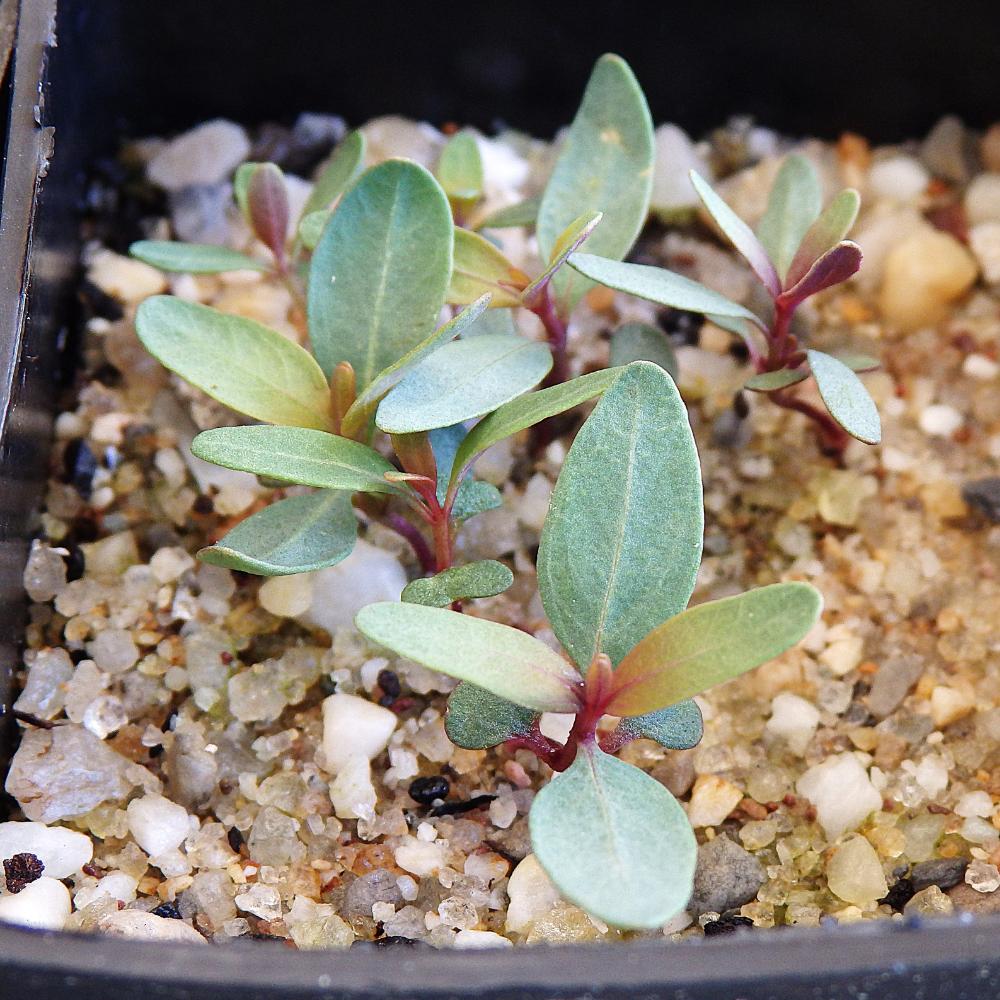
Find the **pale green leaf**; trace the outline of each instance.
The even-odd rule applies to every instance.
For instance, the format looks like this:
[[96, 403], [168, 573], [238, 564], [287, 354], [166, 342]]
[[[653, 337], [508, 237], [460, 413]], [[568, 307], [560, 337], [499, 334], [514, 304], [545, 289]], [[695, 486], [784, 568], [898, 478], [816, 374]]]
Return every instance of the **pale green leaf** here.
[[396, 388], [384, 398], [377, 411], [376, 422], [381, 430], [391, 433], [409, 433], [447, 426], [487, 413], [525, 392], [543, 379], [553, 362], [547, 345], [524, 338], [495, 335], [456, 341], [444, 346], [416, 365]]
[[860, 207], [860, 196], [855, 189], [845, 189], [838, 194], [810, 227], [806, 233], [789, 267], [785, 280], [786, 287], [791, 287], [801, 279], [818, 259], [844, 239], [854, 223]]
[[[461, 423], [431, 430], [429, 436], [435, 457], [437, 473], [437, 499], [440, 504], [445, 504], [456, 453], [467, 433], [465, 425]], [[502, 506], [503, 498], [498, 489], [491, 484], [472, 479], [471, 475], [466, 475], [458, 488], [452, 505], [451, 516], [453, 521], [460, 522], [480, 513]]]
[[330, 426], [330, 394], [326, 379], [311, 354], [279, 333], [252, 320], [170, 296], [154, 296], [142, 302], [136, 314], [136, 331], [145, 348], [169, 369], [226, 406], [263, 422], [327, 430]]
[[822, 606], [822, 597], [814, 587], [803, 583], [779, 583], [735, 596], [701, 604], [682, 612], [651, 631], [625, 657], [614, 673], [614, 692], [606, 710], [611, 714], [623, 716], [645, 715], [701, 693], [778, 656], [799, 642], [817, 622]]
[[451, 518], [456, 523], [464, 521], [478, 514], [501, 507], [503, 503], [503, 496], [493, 484], [483, 481], [466, 478], [458, 488], [451, 512]]
[[494, 560], [481, 560], [445, 570], [433, 576], [412, 581], [402, 590], [401, 601], [439, 608], [444, 608], [459, 600], [494, 596], [503, 592], [513, 584], [514, 577], [509, 568], [502, 563]]
[[190, 450], [198, 457], [223, 467], [249, 472], [262, 477], [326, 489], [382, 493], [408, 492], [407, 488], [385, 481], [385, 473], [393, 473], [397, 470], [373, 449], [354, 441], [321, 431], [294, 427], [274, 427], [260, 425], [207, 429], [195, 437]]
[[579, 708], [577, 694], [583, 686], [579, 674], [557, 654], [539, 640], [519, 629], [448, 610], [407, 603], [384, 602], [370, 605], [362, 609], [355, 618], [356, 627], [371, 640], [406, 658], [458, 679], [469, 681], [519, 705], [539, 711], [572, 712]]
[[445, 725], [449, 739], [458, 746], [468, 749], [481, 749], [496, 746], [509, 739], [528, 734], [538, 714], [515, 704], [469, 682], [461, 682], [449, 697]]
[[132, 243], [129, 250], [131, 256], [147, 264], [165, 271], [198, 274], [219, 273], [238, 270], [268, 271], [270, 266], [266, 263], [225, 247], [210, 245], [168, 241], [143, 240]]
[[303, 207], [300, 218], [303, 223], [308, 215], [329, 209], [335, 200], [342, 195], [361, 170], [365, 152], [365, 139], [360, 131], [352, 131], [343, 138], [317, 177], [312, 190]]
[[522, 301], [530, 307], [538, 298], [570, 256], [589, 239], [602, 219], [602, 213], [585, 213], [573, 221], [559, 237], [552, 249], [548, 265], [539, 277], [532, 282], [522, 293]]
[[761, 327], [763, 322], [746, 308], [699, 283], [670, 271], [653, 266], [619, 262], [588, 253], [576, 252], [569, 257], [568, 265], [594, 281], [620, 291], [670, 307], [707, 314], [747, 319]]
[[479, 234], [456, 227], [454, 235], [454, 248], [453, 269], [447, 295], [447, 301], [452, 304], [467, 304], [474, 301], [485, 293], [491, 294], [493, 307], [508, 307], [520, 305], [521, 299], [520, 290], [528, 284], [529, 279], [525, 274], [509, 262], [500, 250]]
[[293, 497], [273, 503], [242, 521], [215, 544], [200, 551], [197, 556], [205, 562], [244, 572], [267, 576], [287, 575], [314, 571], [341, 562], [353, 549], [357, 534], [357, 522], [348, 491], [322, 490], [309, 495]]
[[793, 369], [784, 369], [756, 374], [745, 382], [745, 388], [758, 392], [767, 393], [785, 389], [802, 381], [809, 377], [809, 369], [804, 367]]
[[622, 718], [614, 733], [626, 736], [628, 739], [643, 738], [651, 739], [668, 749], [691, 749], [699, 743], [703, 735], [703, 720], [701, 711], [694, 699], [687, 699], [646, 715]]
[[652, 363], [637, 362], [627, 367], [604, 395], [577, 436], [565, 460], [551, 500], [537, 558], [539, 591], [553, 630], [579, 667], [585, 671], [597, 653], [606, 653], [615, 665], [652, 629], [684, 608], [690, 598], [701, 557], [703, 518], [700, 466], [686, 410], [671, 376]]
[[250, 180], [258, 167], [263, 164], [251, 161], [241, 164], [236, 170], [233, 177], [233, 190], [234, 198], [241, 213], [249, 225], [250, 221], [247, 196]]
[[514, 316], [514, 310], [510, 308], [495, 308], [486, 310], [467, 328], [463, 330], [462, 335], [464, 339], [493, 334], [502, 334], [515, 337], [519, 332]]
[[483, 186], [483, 165], [477, 141], [471, 132], [462, 130], [453, 135], [446, 143], [442, 150], [437, 167], [436, 175], [443, 189], [448, 197], [458, 202], [474, 202], [482, 196]]
[[615, 367], [623, 366], [635, 361], [645, 360], [658, 365], [670, 374], [676, 382], [678, 374], [677, 359], [669, 340], [663, 331], [649, 324], [637, 322], [622, 325], [612, 334], [610, 346], [610, 366]]
[[523, 201], [497, 210], [491, 213], [476, 224], [476, 230], [522, 227], [530, 227], [536, 224], [541, 201], [541, 196], [533, 196]]
[[808, 363], [816, 382], [823, 401], [831, 415], [848, 434], [867, 444], [878, 444], [881, 439], [881, 425], [878, 411], [873, 400], [858, 377], [849, 367], [830, 355], [810, 350], [807, 354]]
[[[620, 261], [632, 246], [646, 218], [652, 187], [654, 152], [653, 128], [645, 97], [629, 66], [620, 57], [608, 54], [598, 60], [591, 75], [580, 106], [542, 198], [537, 223], [538, 242], [544, 259], [549, 260], [558, 238], [581, 212], [604, 213], [603, 221], [589, 243], [593, 253]], [[554, 288], [561, 312], [566, 316], [591, 285], [578, 275], [563, 269], [554, 280]]]
[[683, 808], [662, 784], [635, 767], [603, 753], [593, 745], [583, 745], [571, 766], [539, 791], [533, 802], [528, 819], [535, 857], [564, 896], [589, 913], [611, 925], [624, 928], [657, 928], [684, 909], [692, 890], [697, 851], [696, 840]]
[[324, 209], [308, 213], [302, 217], [299, 223], [297, 237], [302, 246], [311, 251], [315, 248], [333, 211]]
[[855, 353], [839, 353], [834, 357], [855, 372], [866, 372], [877, 369], [880, 365], [880, 361], [877, 358], [867, 355]]
[[570, 381], [522, 396], [498, 408], [474, 427], [462, 443], [456, 456], [452, 476], [452, 484], [458, 474], [463, 474], [476, 457], [494, 444], [550, 417], [557, 415], [601, 394], [620, 374], [621, 370], [613, 368], [584, 375]]
[[779, 278], [783, 281], [806, 233], [819, 216], [822, 205], [822, 195], [819, 177], [809, 160], [798, 154], [791, 154], [784, 161], [771, 190], [765, 212], [757, 227], [758, 237], [773, 262]]
[[375, 376], [423, 340], [434, 327], [447, 290], [452, 268], [453, 227], [449, 203], [439, 185], [425, 169], [410, 161], [388, 160], [367, 171], [341, 199], [315, 248], [309, 273], [308, 298], [309, 332], [314, 353], [328, 378], [339, 361], [348, 361], [355, 370], [359, 392], [368, 386]]

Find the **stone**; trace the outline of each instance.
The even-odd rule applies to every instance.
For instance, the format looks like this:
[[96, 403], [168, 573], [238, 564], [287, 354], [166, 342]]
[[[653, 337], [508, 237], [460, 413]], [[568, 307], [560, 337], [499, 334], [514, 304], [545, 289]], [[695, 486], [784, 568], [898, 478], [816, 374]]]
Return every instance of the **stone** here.
[[54, 719], [65, 707], [66, 692], [65, 687], [73, 677], [74, 667], [67, 651], [62, 648], [38, 650], [27, 664], [27, 677], [24, 688], [14, 704], [15, 709], [46, 719]]
[[969, 233], [969, 245], [978, 262], [986, 283], [992, 285], [1000, 283], [1000, 220], [982, 223], [972, 227]]
[[935, 404], [925, 407], [920, 413], [918, 422], [922, 431], [930, 436], [949, 438], [962, 426], [964, 419], [961, 413], [953, 407], [945, 404]]
[[453, 942], [453, 946], [457, 949], [462, 950], [490, 948], [513, 948], [513, 941], [495, 932], [471, 929], [463, 929], [458, 932]]
[[971, 228], [983, 223], [1000, 222], [1000, 172], [988, 172], [979, 173], [969, 184], [964, 194], [964, 205], [966, 220]]
[[54, 549], [35, 539], [24, 570], [22, 581], [25, 589], [32, 601], [45, 602], [54, 598], [65, 588], [67, 581], [66, 564], [62, 556]]
[[102, 631], [87, 646], [87, 651], [99, 670], [113, 674], [123, 673], [135, 665], [139, 657], [139, 650], [127, 629], [110, 628]]
[[130, 763], [81, 726], [69, 724], [46, 730], [30, 730], [25, 732], [10, 767], [5, 784], [6, 791], [17, 799], [27, 819], [48, 823], [83, 815], [104, 802], [124, 800], [133, 785], [125, 776]]
[[695, 828], [718, 826], [735, 809], [743, 797], [743, 790], [726, 779], [713, 774], [698, 775], [693, 787], [690, 801], [687, 808], [689, 821]]
[[184, 920], [165, 917], [139, 910], [124, 909], [106, 913], [98, 919], [97, 929], [104, 933], [132, 939], [165, 941], [195, 944], [207, 944], [206, 939]]
[[152, 158], [147, 167], [147, 177], [151, 182], [168, 191], [176, 191], [193, 185], [212, 185], [224, 180], [246, 159], [250, 152], [250, 143], [246, 132], [241, 126], [223, 119], [216, 119], [203, 123], [171, 140]]
[[508, 880], [507, 893], [509, 898], [505, 929], [507, 933], [526, 935], [537, 920], [550, 913], [563, 898], [533, 854], [529, 854], [515, 867]]
[[233, 231], [228, 217], [232, 203], [232, 188], [227, 182], [213, 184], [189, 186], [170, 193], [169, 200], [170, 221], [175, 236], [178, 240], [213, 245], [225, 245], [230, 241]]
[[965, 717], [975, 709], [975, 699], [970, 693], [945, 685], [936, 685], [932, 690], [930, 699], [931, 715], [935, 728], [942, 729]]
[[711, 174], [707, 164], [697, 151], [694, 144], [685, 131], [675, 124], [668, 123], [659, 126], [655, 132], [654, 139], [656, 151], [653, 184], [650, 205], [652, 211], [662, 218], [670, 219], [679, 211], [696, 207], [701, 204], [689, 178], [689, 170], [695, 170], [703, 177], [710, 178]]
[[528, 933], [525, 943], [530, 946], [540, 944], [561, 945], [590, 942], [600, 940], [605, 934], [598, 926], [582, 909], [564, 901], [560, 901], [547, 913], [539, 917], [532, 925]]
[[377, 794], [371, 778], [371, 765], [369, 760], [363, 753], [349, 756], [340, 763], [336, 777], [329, 787], [329, 794], [335, 815], [340, 819], [362, 819], [370, 821], [374, 819]]
[[993, 801], [989, 793], [982, 790], [978, 790], [962, 795], [954, 807], [954, 812], [960, 817], [991, 817], [995, 811]]
[[251, 913], [256, 916], [269, 921], [277, 919], [281, 916], [281, 900], [279, 892], [273, 886], [257, 883], [250, 886], [243, 892], [235, 896], [234, 903], [240, 911]]
[[394, 857], [398, 867], [414, 875], [421, 877], [431, 875], [440, 870], [445, 864], [445, 852], [443, 843], [439, 841], [429, 842], [423, 841], [413, 837], [407, 837], [395, 850]]
[[168, 289], [167, 280], [162, 272], [138, 260], [122, 256], [106, 249], [99, 249], [87, 258], [87, 278], [107, 295], [126, 303], [137, 303], [150, 296], [164, 292]]
[[968, 863], [965, 858], [940, 858], [932, 859], [915, 864], [911, 870], [910, 879], [914, 889], [918, 891], [933, 886], [946, 890], [962, 883], [965, 871]]
[[903, 332], [934, 325], [945, 317], [949, 304], [965, 294], [976, 280], [978, 269], [975, 257], [957, 240], [948, 234], [927, 228], [920, 230], [896, 245], [887, 255], [878, 303], [885, 321]]
[[323, 722], [323, 750], [327, 771], [336, 775], [350, 758], [359, 756], [369, 761], [383, 752], [398, 722], [398, 717], [390, 710], [358, 696], [345, 694], [333, 694], [325, 699], [322, 706]]
[[830, 891], [846, 902], [862, 907], [884, 897], [889, 891], [881, 863], [875, 850], [869, 841], [861, 835], [854, 835], [838, 848], [828, 863], [826, 872]]
[[873, 163], [868, 175], [868, 184], [871, 192], [880, 198], [904, 202], [914, 201], [924, 192], [931, 178], [926, 168], [914, 157], [899, 155]]
[[901, 654], [891, 657], [881, 664], [873, 679], [871, 689], [864, 700], [870, 713], [878, 719], [884, 719], [898, 707], [923, 673], [924, 663], [922, 658], [913, 654]]
[[192, 830], [191, 818], [186, 809], [161, 795], [148, 794], [129, 802], [126, 812], [131, 833], [141, 848], [153, 858], [178, 848]]
[[273, 806], [266, 806], [259, 811], [253, 823], [247, 845], [250, 858], [260, 864], [277, 866], [298, 863], [305, 855], [305, 845], [298, 837], [300, 822]]
[[981, 140], [980, 151], [983, 164], [986, 170], [993, 172], [1000, 172], [1000, 123], [993, 123], [986, 131]]
[[968, 178], [974, 166], [975, 146], [972, 134], [966, 129], [961, 119], [954, 115], [947, 115], [938, 120], [921, 145], [920, 156], [925, 165], [937, 176], [957, 184], [963, 184]]
[[1000, 888], [1000, 871], [996, 865], [979, 860], [973, 860], [965, 871], [964, 882], [980, 893], [992, 893]]
[[948, 890], [947, 894], [956, 910], [981, 915], [987, 915], [1000, 913], [1000, 890], [984, 893], [963, 882]]
[[60, 930], [64, 928], [71, 912], [72, 904], [69, 891], [63, 883], [54, 878], [42, 876], [16, 894], [8, 893], [0, 896], [0, 921], [43, 930]]
[[847, 831], [857, 829], [871, 813], [882, 807], [882, 797], [871, 781], [866, 770], [853, 753], [847, 752], [831, 756], [810, 768], [800, 776], [796, 784], [796, 792], [808, 799], [816, 808], [818, 821], [831, 842]]
[[782, 692], [773, 698], [771, 708], [772, 714], [765, 727], [766, 731], [772, 735], [785, 741], [793, 753], [802, 756], [816, 731], [820, 718], [820, 712], [811, 702], [790, 692]]
[[966, 482], [962, 487], [961, 495], [963, 500], [970, 506], [975, 508], [993, 522], [1000, 523], [1000, 476], [992, 476]]
[[372, 908], [376, 903], [389, 903], [397, 906], [403, 904], [403, 897], [398, 884], [396, 874], [388, 869], [377, 869], [361, 876], [349, 885], [344, 899], [344, 913], [348, 918], [360, 917], [371, 918]]
[[931, 885], [913, 895], [903, 908], [903, 915], [917, 917], [928, 917], [947, 916], [954, 912], [954, 904], [948, 895], [935, 885]]
[[68, 878], [77, 872], [93, 858], [93, 843], [87, 835], [63, 827], [47, 826], [41, 823], [12, 821], [0, 823], [0, 860], [5, 860], [21, 853], [31, 853], [43, 863], [43, 875], [56, 879]]
[[330, 904], [316, 903], [303, 895], [296, 895], [289, 912], [284, 918], [291, 937], [298, 948], [302, 950], [325, 949], [342, 949], [350, 947], [356, 936], [348, 923], [336, 914], [334, 906]]
[[258, 601], [264, 609], [278, 617], [294, 618], [307, 612], [312, 604], [313, 597], [312, 574], [301, 573], [285, 576], [278, 576], [267, 579], [261, 586], [258, 592]]
[[722, 913], [736, 908], [755, 899], [758, 891], [766, 880], [765, 868], [756, 857], [724, 835], [719, 835], [699, 847], [692, 895], [685, 909], [694, 917], [709, 912]]

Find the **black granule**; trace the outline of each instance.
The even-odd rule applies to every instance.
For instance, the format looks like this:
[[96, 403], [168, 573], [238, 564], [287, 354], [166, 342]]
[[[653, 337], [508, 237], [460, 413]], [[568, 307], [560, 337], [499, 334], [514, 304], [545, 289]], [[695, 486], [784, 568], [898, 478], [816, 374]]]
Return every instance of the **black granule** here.
[[41, 877], [45, 866], [38, 857], [33, 854], [25, 852], [17, 854], [3, 861], [3, 866], [7, 888], [10, 893], [14, 894], [18, 893], [28, 885]]
[[890, 888], [887, 895], [878, 901], [888, 905], [896, 912], [900, 912], [916, 892], [912, 880], [908, 877], [904, 877], [897, 880]]
[[84, 499], [90, 499], [92, 480], [98, 468], [98, 461], [84, 439], [74, 439], [67, 444], [63, 456], [63, 472], [65, 481], [71, 484]]
[[435, 799], [445, 799], [450, 791], [450, 783], [446, 777], [439, 775], [425, 777], [420, 777], [413, 780], [409, 786], [408, 793], [413, 800], [424, 805], [430, 805]]
[[239, 853], [245, 841], [241, 832], [235, 827], [229, 829], [227, 836], [228, 843], [234, 852]]
[[193, 508], [194, 512], [203, 515], [208, 515], [214, 513], [214, 503], [213, 498], [205, 494], [199, 494], [196, 498], [193, 504]]
[[466, 801], [447, 802], [432, 809], [429, 815], [433, 817], [462, 814], [486, 806], [498, 797], [495, 795], [484, 794], [476, 796]]
[[401, 694], [401, 685], [398, 677], [393, 671], [386, 669], [382, 669], [377, 676], [377, 684], [384, 694], [379, 700], [379, 704], [385, 707], [392, 705]]
[[697, 346], [701, 329], [704, 323], [704, 317], [700, 314], [671, 308], [658, 312], [657, 320], [660, 327], [671, 339], [674, 343], [690, 346]]
[[355, 940], [350, 947], [363, 950], [372, 949], [381, 949], [398, 947], [405, 948], [423, 948], [428, 947], [425, 942], [397, 935], [388, 935], [371, 941], [365, 940]]
[[151, 913], [157, 916], [172, 919], [181, 919], [181, 914], [176, 904], [168, 901], [161, 904], [154, 908]]
[[733, 933], [745, 927], [753, 927], [753, 921], [749, 918], [739, 915], [721, 916], [718, 920], [706, 923], [703, 930], [706, 937]]

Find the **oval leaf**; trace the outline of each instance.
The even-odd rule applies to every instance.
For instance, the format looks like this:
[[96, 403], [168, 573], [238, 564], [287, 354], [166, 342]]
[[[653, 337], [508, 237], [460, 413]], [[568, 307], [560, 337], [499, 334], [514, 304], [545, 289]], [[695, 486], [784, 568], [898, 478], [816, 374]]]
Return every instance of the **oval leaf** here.
[[136, 331], [145, 348], [169, 369], [226, 406], [255, 419], [270, 423], [317, 429], [330, 428], [331, 399], [328, 384], [317, 363], [308, 352], [279, 333], [252, 320], [170, 296], [154, 296], [142, 302], [136, 314]]
[[528, 284], [529, 279], [525, 274], [509, 262], [500, 250], [479, 234], [456, 227], [454, 235], [454, 251], [453, 270], [446, 300], [452, 304], [469, 304], [485, 293], [491, 293], [494, 307], [512, 307], [521, 303], [520, 290]]
[[881, 439], [881, 426], [878, 411], [873, 400], [856, 374], [847, 366], [830, 355], [811, 350], [806, 352], [809, 366], [817, 383], [821, 397], [831, 415], [848, 434], [868, 444], [878, 444]]
[[313, 571], [336, 564], [348, 556], [354, 548], [357, 534], [357, 522], [348, 492], [323, 490], [306, 496], [297, 496], [276, 502], [242, 521], [215, 544], [200, 551], [197, 556], [205, 562], [234, 570], [266, 576], [288, 575]]
[[821, 256], [845, 238], [855, 221], [860, 207], [860, 196], [855, 189], [845, 189], [838, 194], [810, 227], [806, 233], [789, 267], [785, 280], [786, 287], [790, 287], [799, 281]]
[[573, 442], [554, 490], [537, 557], [539, 593], [555, 634], [583, 671], [601, 651], [617, 664], [649, 631], [684, 608], [691, 596], [701, 556], [703, 524], [702, 492], [699, 461], [685, 407], [671, 378], [659, 366], [639, 361], [627, 367], [605, 394]]
[[707, 314], [747, 319], [762, 327], [762, 321], [749, 310], [701, 284], [670, 271], [658, 267], [620, 262], [577, 251], [569, 257], [569, 265], [596, 282], [626, 293], [674, 308]]
[[745, 258], [760, 280], [773, 296], [780, 294], [781, 286], [775, 266], [761, 242], [749, 227], [710, 186], [696, 171], [692, 170], [689, 175], [696, 192], [707, 210], [716, 223], [740, 254]]
[[509, 568], [502, 563], [494, 560], [483, 560], [445, 570], [431, 577], [414, 580], [402, 590], [401, 601], [433, 607], [444, 608], [459, 600], [494, 596], [503, 592], [513, 584], [514, 577]]
[[693, 699], [687, 699], [646, 715], [622, 718], [614, 734], [629, 740], [640, 738], [651, 739], [668, 749], [691, 749], [702, 740], [704, 728], [701, 710]]
[[765, 393], [777, 391], [799, 383], [809, 377], [808, 368], [802, 367], [795, 369], [783, 369], [776, 371], [759, 373], [751, 377], [745, 384], [745, 388], [753, 391]]
[[[598, 60], [591, 75], [580, 106], [542, 198], [537, 223], [538, 241], [544, 260], [550, 260], [559, 237], [583, 211], [605, 214], [603, 221], [589, 243], [595, 254], [620, 260], [632, 246], [647, 216], [652, 186], [654, 152], [653, 127], [645, 97], [629, 66], [620, 57], [608, 54]], [[563, 268], [554, 280], [555, 294], [564, 315], [572, 309], [591, 284]]]
[[773, 262], [779, 278], [784, 280], [792, 262], [807, 232], [819, 216], [822, 205], [822, 194], [818, 174], [809, 160], [798, 154], [791, 154], [784, 161], [770, 192], [766, 210], [757, 228], [757, 236]]
[[345, 195], [331, 217], [314, 252], [309, 274], [308, 315], [312, 348], [327, 378], [340, 361], [348, 361], [355, 370], [359, 392], [368, 386], [375, 376], [419, 343], [434, 327], [451, 277], [453, 229], [449, 204], [439, 185], [425, 169], [409, 161], [389, 160], [367, 171]]
[[470, 131], [460, 131], [452, 136], [443, 147], [435, 174], [448, 197], [460, 202], [469, 202], [477, 200], [481, 197], [483, 189], [483, 166], [477, 141]]
[[352, 131], [345, 136], [318, 175], [312, 190], [302, 209], [300, 218], [303, 222], [308, 215], [329, 209], [335, 200], [340, 197], [359, 172], [363, 163], [365, 151], [365, 139], [360, 131]]
[[797, 284], [782, 294], [782, 300], [795, 304], [827, 288], [845, 281], [858, 271], [862, 262], [862, 253], [857, 244], [849, 241], [843, 241], [821, 256], [810, 268]]
[[612, 925], [625, 928], [657, 928], [685, 908], [691, 893], [697, 852], [696, 841], [684, 810], [664, 786], [637, 768], [609, 756], [592, 745], [581, 747], [572, 766], [557, 776], [536, 795], [528, 818], [533, 846], [537, 859], [563, 895], [592, 915]]
[[614, 674], [614, 693], [606, 709], [610, 715], [637, 716], [653, 712], [705, 691], [778, 656], [801, 640], [815, 624], [822, 607], [822, 597], [814, 587], [801, 583], [781, 583], [692, 607], [654, 629], [624, 658]]
[[236, 251], [220, 246], [169, 241], [142, 240], [132, 243], [128, 253], [138, 260], [165, 271], [198, 274], [218, 273], [239, 270], [269, 271], [269, 265]]
[[678, 368], [676, 356], [666, 334], [658, 328], [646, 323], [635, 322], [623, 325], [612, 334], [610, 346], [610, 366], [615, 367], [623, 366], [632, 362], [641, 360], [653, 363], [664, 369], [676, 381], [678, 374]]
[[536, 713], [497, 696], [486, 690], [468, 682], [461, 682], [449, 697], [445, 725], [449, 739], [458, 746], [468, 749], [482, 749], [499, 745], [509, 739], [529, 733], [537, 717]]
[[195, 437], [190, 450], [198, 457], [224, 467], [248, 472], [271, 479], [328, 489], [381, 493], [406, 492], [405, 488], [385, 481], [385, 473], [396, 473], [395, 468], [373, 449], [352, 440], [315, 430], [289, 427], [245, 426], [220, 428], [204, 431]]
[[866, 372], [874, 370], [880, 367], [880, 361], [876, 358], [868, 355], [851, 353], [838, 353], [835, 358], [855, 372]]
[[552, 365], [551, 353], [545, 344], [518, 337], [494, 335], [453, 342], [441, 348], [412, 369], [406, 377], [382, 402], [377, 411], [376, 422], [379, 428], [390, 433], [409, 433], [447, 426], [487, 413], [531, 388], [543, 379]]
[[284, 176], [281, 170], [274, 163], [264, 163], [257, 166], [249, 177], [246, 192], [246, 203], [251, 227], [257, 238], [269, 248], [279, 262], [285, 258], [285, 245], [290, 219], [290, 210]]
[[541, 201], [541, 196], [533, 196], [523, 201], [494, 211], [477, 223], [476, 229], [495, 229], [519, 227], [529, 227], [535, 225]]
[[370, 605], [362, 609], [355, 618], [356, 627], [371, 640], [431, 669], [459, 679], [469, 681], [521, 706], [539, 711], [572, 712], [579, 708], [577, 692], [583, 688], [580, 676], [573, 668], [541, 641], [518, 629], [448, 610], [403, 603], [385, 602]]

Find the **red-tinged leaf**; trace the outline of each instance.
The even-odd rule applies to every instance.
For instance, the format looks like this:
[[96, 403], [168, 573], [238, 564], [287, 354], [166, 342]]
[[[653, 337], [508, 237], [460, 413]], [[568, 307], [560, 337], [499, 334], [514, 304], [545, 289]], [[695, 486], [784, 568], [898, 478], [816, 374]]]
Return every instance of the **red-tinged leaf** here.
[[846, 237], [857, 216], [860, 205], [860, 196], [856, 190], [846, 189], [838, 194], [809, 228], [799, 246], [785, 276], [785, 287], [793, 287], [817, 260]]
[[851, 241], [842, 241], [817, 260], [795, 286], [782, 293], [781, 298], [782, 302], [797, 305], [807, 298], [827, 288], [845, 281], [854, 275], [861, 266], [862, 254], [859, 246]]
[[290, 213], [286, 188], [281, 170], [273, 164], [265, 163], [256, 167], [249, 180], [246, 193], [248, 213], [254, 233], [271, 251], [279, 262], [283, 261]]

